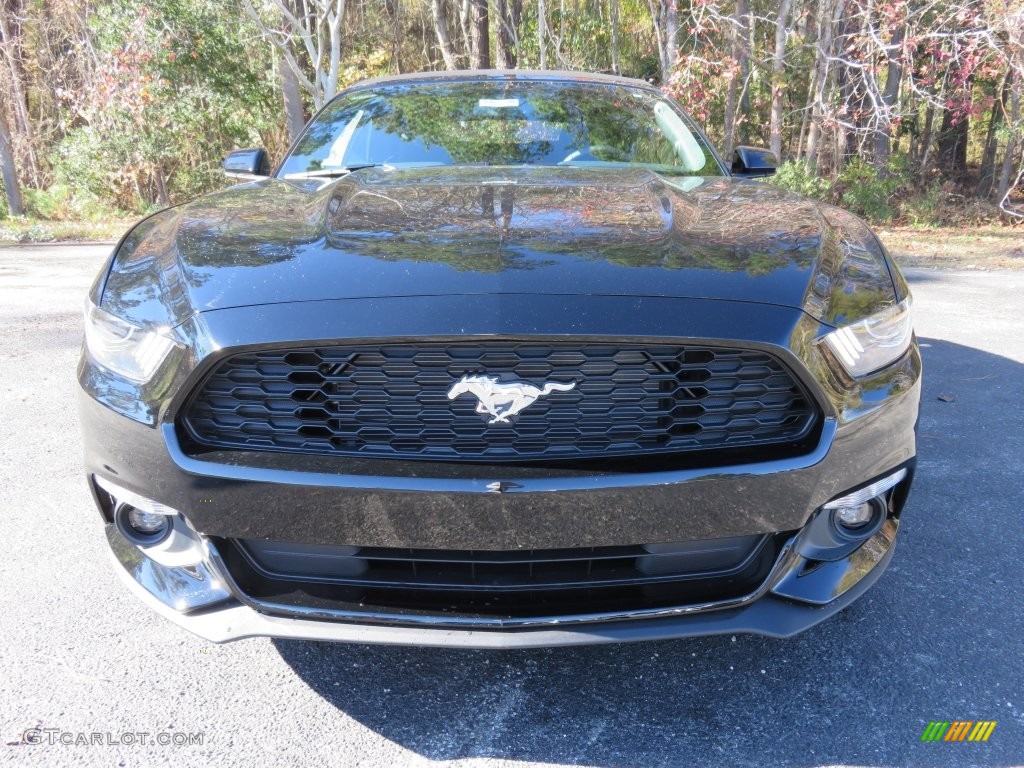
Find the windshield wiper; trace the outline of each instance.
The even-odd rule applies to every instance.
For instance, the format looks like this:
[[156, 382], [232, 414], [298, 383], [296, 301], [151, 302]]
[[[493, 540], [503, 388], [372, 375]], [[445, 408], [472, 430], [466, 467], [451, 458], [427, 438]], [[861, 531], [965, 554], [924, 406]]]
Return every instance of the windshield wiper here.
[[316, 169], [302, 172], [288, 173], [283, 176], [284, 179], [338, 178], [346, 176], [351, 173], [362, 169], [379, 167], [383, 168], [392, 169], [393, 167], [384, 163], [367, 163], [335, 168]]

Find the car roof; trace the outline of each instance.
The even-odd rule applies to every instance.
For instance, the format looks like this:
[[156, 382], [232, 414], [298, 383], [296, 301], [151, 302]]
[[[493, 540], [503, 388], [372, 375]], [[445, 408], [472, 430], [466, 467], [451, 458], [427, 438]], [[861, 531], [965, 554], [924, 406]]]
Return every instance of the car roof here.
[[431, 71], [390, 75], [361, 81], [352, 85], [349, 89], [358, 89], [369, 86], [386, 85], [394, 83], [439, 82], [468, 82], [514, 80], [613, 84], [656, 91], [656, 87], [646, 81], [607, 74], [575, 71], [514, 69], [509, 70], [485, 69], [483, 70], [453, 70]]

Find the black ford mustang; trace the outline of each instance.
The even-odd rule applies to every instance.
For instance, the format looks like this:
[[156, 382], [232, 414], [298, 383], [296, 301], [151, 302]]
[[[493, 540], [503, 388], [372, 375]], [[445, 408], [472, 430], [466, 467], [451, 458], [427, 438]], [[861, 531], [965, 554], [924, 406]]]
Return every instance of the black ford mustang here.
[[640, 81], [568, 73], [464, 72], [396, 77], [359, 84], [327, 104], [272, 175], [261, 149], [232, 153], [224, 167], [251, 180], [141, 221], [120, 243], [90, 291], [79, 374], [87, 474], [119, 572], [147, 603], [182, 626], [216, 642], [257, 635], [335, 640], [497, 647], [573, 644], [744, 632], [788, 637], [845, 607], [877, 580], [889, 561], [914, 466], [921, 363], [911, 325], [908, 286], [873, 233], [857, 217], [749, 178], [772, 172], [767, 152], [741, 147], [727, 167], [676, 103]]

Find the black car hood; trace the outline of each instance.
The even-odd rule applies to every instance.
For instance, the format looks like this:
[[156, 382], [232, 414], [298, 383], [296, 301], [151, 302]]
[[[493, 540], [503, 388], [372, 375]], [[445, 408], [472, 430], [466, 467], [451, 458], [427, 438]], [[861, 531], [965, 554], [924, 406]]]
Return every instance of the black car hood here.
[[606, 168], [446, 167], [395, 171], [368, 168], [335, 182], [270, 180], [240, 185], [164, 212], [139, 225], [122, 244], [107, 281], [104, 299], [117, 314], [139, 323], [176, 324], [196, 312], [248, 305], [350, 298], [485, 294], [611, 295], [707, 298], [798, 307], [830, 325], [893, 300], [894, 290], [884, 253], [864, 224], [851, 215], [758, 182], [719, 178], [665, 178], [645, 170], [612, 171]]

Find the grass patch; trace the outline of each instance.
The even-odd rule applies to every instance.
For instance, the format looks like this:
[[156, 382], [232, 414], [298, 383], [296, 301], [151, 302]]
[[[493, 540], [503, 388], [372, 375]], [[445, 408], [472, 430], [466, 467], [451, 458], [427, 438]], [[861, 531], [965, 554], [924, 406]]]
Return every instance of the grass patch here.
[[901, 227], [881, 228], [876, 231], [900, 266], [969, 270], [1012, 269], [1024, 269], [1024, 226], [985, 225], [972, 227], [933, 227], [927, 228]]
[[118, 240], [132, 225], [136, 220], [115, 218], [98, 221], [60, 221], [40, 219], [31, 217], [11, 217], [0, 219], [0, 243], [86, 242], [108, 242]]

